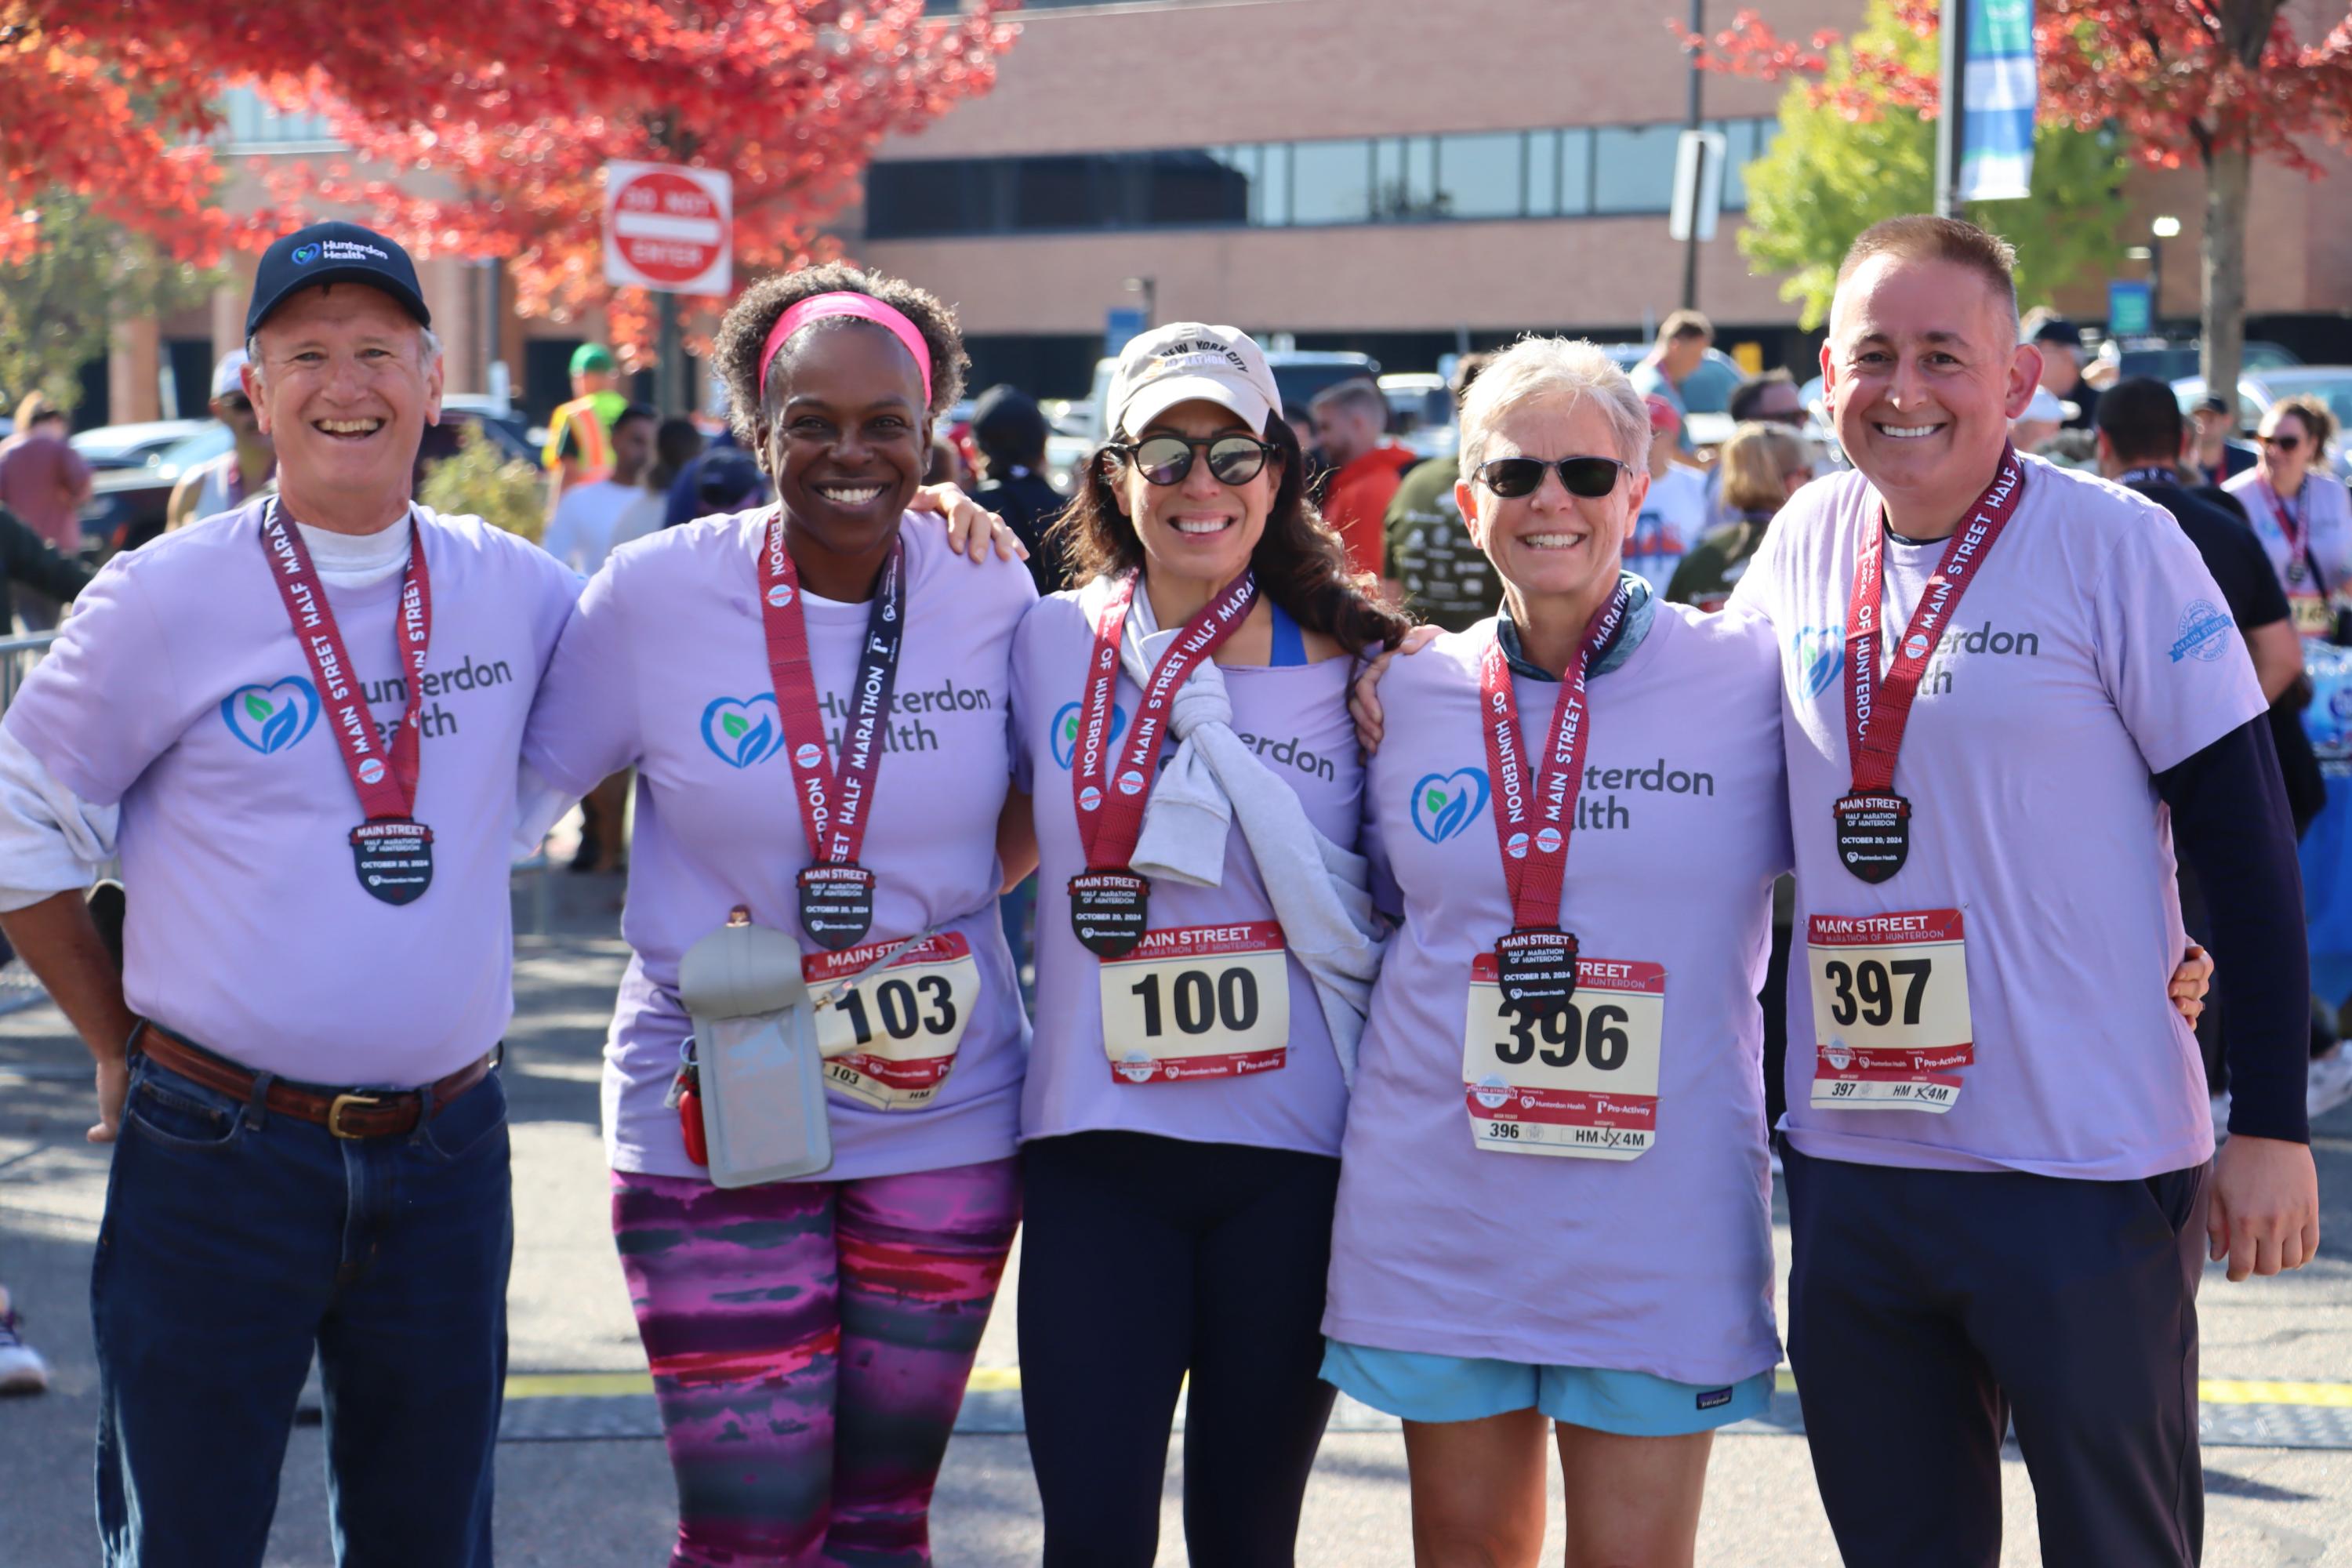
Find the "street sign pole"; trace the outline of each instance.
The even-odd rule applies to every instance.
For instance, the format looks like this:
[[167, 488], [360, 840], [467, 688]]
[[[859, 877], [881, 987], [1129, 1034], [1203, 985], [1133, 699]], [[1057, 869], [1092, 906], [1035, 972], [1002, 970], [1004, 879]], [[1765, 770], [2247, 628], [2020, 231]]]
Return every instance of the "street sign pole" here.
[[1948, 217], [1961, 216], [1960, 187], [1966, 101], [1966, 69], [1969, 0], [1941, 0], [1940, 32], [1939, 112], [1937, 126], [1934, 193], [1936, 215]]
[[656, 291], [652, 296], [656, 316], [656, 404], [664, 418], [683, 416], [688, 412], [687, 381], [682, 353], [682, 341], [677, 320], [677, 296], [668, 291]]
[[[1695, 223], [1685, 241], [1681, 304], [1685, 310], [1696, 308], [1699, 234]], [[1688, 86], [1687, 130], [1695, 132], [1700, 129], [1702, 108], [1702, 74], [1695, 54], [1691, 59]], [[1705, 0], [1692, 0], [1690, 30], [1693, 35], [1704, 37]], [[1703, 184], [1705, 175], [1703, 169], [1698, 175]]]

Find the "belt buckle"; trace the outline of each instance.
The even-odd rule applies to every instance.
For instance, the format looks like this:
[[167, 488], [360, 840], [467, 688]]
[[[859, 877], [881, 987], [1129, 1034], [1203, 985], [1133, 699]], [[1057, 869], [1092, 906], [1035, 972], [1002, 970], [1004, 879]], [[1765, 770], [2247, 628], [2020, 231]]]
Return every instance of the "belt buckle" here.
[[381, 1105], [383, 1101], [378, 1097], [354, 1093], [342, 1093], [335, 1096], [330, 1106], [325, 1123], [331, 1135], [339, 1139], [357, 1139], [366, 1135], [343, 1130], [340, 1123], [341, 1115], [347, 1106], [372, 1108]]

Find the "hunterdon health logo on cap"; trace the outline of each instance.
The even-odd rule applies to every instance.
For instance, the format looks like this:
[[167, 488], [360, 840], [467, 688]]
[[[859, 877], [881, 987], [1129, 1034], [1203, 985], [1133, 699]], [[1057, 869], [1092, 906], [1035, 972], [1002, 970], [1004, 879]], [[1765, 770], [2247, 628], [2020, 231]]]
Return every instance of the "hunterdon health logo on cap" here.
[[317, 242], [299, 247], [291, 253], [291, 258], [297, 265], [306, 265], [319, 258], [322, 248]]

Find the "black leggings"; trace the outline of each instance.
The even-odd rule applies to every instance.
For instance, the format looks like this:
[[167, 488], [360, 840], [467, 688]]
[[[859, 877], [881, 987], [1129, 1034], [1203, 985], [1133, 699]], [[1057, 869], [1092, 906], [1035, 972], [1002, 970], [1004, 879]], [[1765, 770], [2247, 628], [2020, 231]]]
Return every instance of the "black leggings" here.
[[1184, 1521], [1191, 1561], [1221, 1568], [1286, 1568], [1292, 1563], [1303, 1494], [1336, 1390], [1319, 1380], [1322, 1314], [1339, 1161], [1312, 1154], [1118, 1131], [1091, 1131], [1038, 1140], [1024, 1146], [1024, 1209], [1018, 1327], [1027, 1435], [1044, 1510], [1045, 1568], [1145, 1568], [1156, 1555], [1167, 1448], [1180, 1384], [1191, 1372], [1184, 1447]]

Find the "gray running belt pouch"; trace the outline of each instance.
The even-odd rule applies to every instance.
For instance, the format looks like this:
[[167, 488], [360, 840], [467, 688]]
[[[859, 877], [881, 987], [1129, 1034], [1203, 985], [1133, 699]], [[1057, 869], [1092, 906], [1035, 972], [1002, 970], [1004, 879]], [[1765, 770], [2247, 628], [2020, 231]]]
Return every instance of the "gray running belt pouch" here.
[[814, 1031], [813, 1002], [802, 974], [800, 945], [785, 932], [752, 925], [739, 910], [739, 919], [696, 942], [680, 960], [678, 991], [693, 1024], [710, 1181], [723, 1189], [813, 1176], [831, 1167], [833, 1152], [822, 1060]]

